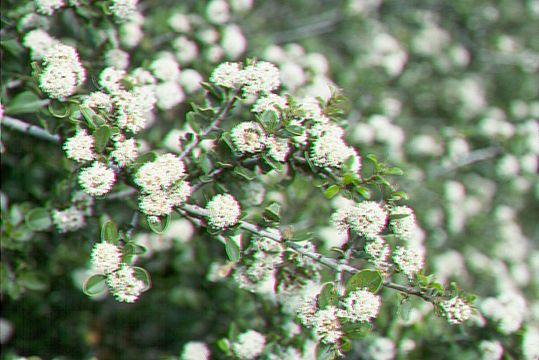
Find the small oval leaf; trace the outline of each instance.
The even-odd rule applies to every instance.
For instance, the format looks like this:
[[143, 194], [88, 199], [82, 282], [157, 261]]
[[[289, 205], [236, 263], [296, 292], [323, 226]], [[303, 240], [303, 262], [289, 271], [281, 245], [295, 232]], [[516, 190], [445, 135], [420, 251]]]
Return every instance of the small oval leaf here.
[[105, 281], [106, 277], [105, 276], [100, 274], [95, 274], [97, 275], [93, 275], [87, 279], [84, 283], [83, 288], [83, 293], [87, 295], [88, 296], [95, 296], [101, 293], [107, 289]]
[[347, 293], [354, 291], [361, 288], [366, 288], [375, 294], [381, 288], [383, 283], [383, 279], [381, 275], [378, 271], [370, 270], [362, 270], [355, 274], [349, 279], [347, 283], [346, 288]]
[[43, 208], [34, 208], [27, 213], [25, 219], [27, 226], [33, 231], [43, 231], [49, 229], [52, 224], [50, 213], [47, 209]]
[[107, 242], [111, 244], [118, 245], [118, 231], [116, 226], [114, 222], [110, 220], [104, 223], [102, 227], [101, 234], [101, 239], [103, 242]]
[[226, 237], [226, 239], [225, 250], [228, 257], [232, 262], [237, 262], [240, 260], [241, 256], [241, 250], [239, 246], [235, 240], [228, 237]]
[[145, 284], [145, 288], [141, 291], [143, 292], [149, 290], [151, 287], [151, 278], [149, 272], [143, 268], [134, 266], [136, 267], [133, 267], [135, 277], [140, 280]]

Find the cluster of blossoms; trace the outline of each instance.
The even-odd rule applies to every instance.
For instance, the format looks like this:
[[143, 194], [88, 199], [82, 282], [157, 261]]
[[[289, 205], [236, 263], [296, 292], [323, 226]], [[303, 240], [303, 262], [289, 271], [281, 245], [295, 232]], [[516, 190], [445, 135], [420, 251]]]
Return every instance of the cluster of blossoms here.
[[208, 221], [211, 226], [217, 229], [225, 229], [235, 225], [238, 221], [241, 214], [240, 206], [234, 197], [229, 194], [220, 194], [214, 196], [208, 203], [206, 207], [208, 211]]
[[44, 68], [39, 77], [39, 87], [50, 97], [56, 99], [63, 100], [69, 96], [74, 94], [78, 86], [82, 85], [86, 78], [86, 72], [80, 63], [78, 54], [75, 48], [59, 43], [57, 43], [44, 54], [43, 61]]
[[412, 248], [397, 247], [393, 255], [393, 260], [400, 270], [410, 278], [411, 278], [419, 271], [423, 268], [424, 262], [423, 255], [419, 250]]
[[139, 205], [141, 210], [149, 216], [161, 216], [169, 214], [175, 206], [178, 206], [185, 202], [190, 195], [191, 191], [191, 186], [187, 181], [183, 180], [185, 176], [185, 165], [175, 154], [159, 155], [156, 159], [141, 166], [135, 175], [135, 182], [141, 187], [142, 193], [139, 199]]
[[204, 342], [192, 341], [185, 344], [181, 357], [181, 360], [208, 360], [211, 353], [207, 346]]
[[245, 95], [256, 95], [260, 93], [269, 93], [280, 86], [279, 71], [277, 67], [271, 63], [263, 61], [259, 61], [253, 64], [249, 65], [242, 69], [239, 63], [226, 62], [218, 66], [213, 72], [209, 80], [218, 85], [229, 88], [237, 88], [242, 87], [243, 91]]
[[406, 206], [398, 206], [390, 210], [390, 217], [392, 217], [390, 224], [392, 228], [394, 234], [403, 240], [408, 240], [412, 238], [413, 233], [416, 228], [416, 221], [414, 211], [410, 208]]
[[336, 344], [343, 335], [342, 324], [346, 323], [369, 322], [377, 316], [381, 305], [380, 297], [374, 294], [366, 288], [362, 288], [349, 292], [342, 301], [342, 307], [338, 307], [331, 305], [320, 310], [317, 305], [317, 297], [310, 297], [303, 301], [297, 308], [297, 314], [298, 318], [305, 326], [313, 328], [318, 339], [324, 343], [329, 344]]
[[37, 12], [44, 15], [53, 15], [54, 11], [58, 9], [59, 9], [65, 5], [63, 0], [35, 0], [35, 4]]
[[91, 257], [91, 261], [94, 268], [106, 276], [106, 282], [110, 291], [118, 301], [131, 303], [135, 302], [139, 295], [145, 289], [145, 285], [143, 281], [135, 277], [135, 272], [134, 268], [122, 262], [122, 252], [118, 246], [106, 242], [96, 243], [92, 250]]
[[332, 124], [321, 124], [313, 129], [319, 134], [315, 139], [311, 148], [310, 157], [311, 161], [317, 166], [324, 168], [334, 168], [341, 169], [352, 159], [349, 169], [354, 173], [359, 174], [361, 167], [361, 159], [356, 150], [352, 147], [347, 145], [343, 138], [344, 132], [341, 128]]
[[370, 239], [375, 239], [380, 232], [385, 228], [388, 216], [386, 211], [376, 202], [370, 201], [366, 201], [355, 205], [341, 209], [340, 209], [332, 215], [332, 220], [335, 225], [342, 233], [352, 229], [360, 235]]
[[92, 196], [101, 196], [109, 192], [112, 188], [116, 179], [115, 171], [98, 161], [95, 161], [92, 165], [83, 169], [79, 174], [79, 183], [86, 193]]
[[457, 324], [462, 322], [470, 318], [472, 314], [472, 310], [471, 306], [458, 297], [451, 298], [453, 299], [443, 301], [440, 305], [445, 313], [445, 315], [449, 323], [453, 324]]
[[238, 336], [237, 340], [232, 344], [232, 350], [234, 354], [238, 359], [243, 360], [249, 360], [257, 358], [264, 351], [266, 340], [265, 336], [254, 330], [248, 330]]
[[55, 225], [59, 233], [73, 232], [80, 229], [86, 225], [85, 217], [93, 215], [93, 198], [81, 191], [74, 193], [71, 199], [71, 206], [62, 210], [58, 209], [53, 209], [51, 212], [53, 225]]

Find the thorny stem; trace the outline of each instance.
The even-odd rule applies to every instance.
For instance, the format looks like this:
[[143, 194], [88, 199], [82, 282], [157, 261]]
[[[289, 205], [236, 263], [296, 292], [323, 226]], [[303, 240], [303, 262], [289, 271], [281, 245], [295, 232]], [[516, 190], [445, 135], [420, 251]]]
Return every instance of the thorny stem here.
[[[344, 262], [340, 262], [334, 259], [326, 257], [318, 253], [310, 251], [301, 246], [298, 242], [283, 240], [279, 234], [262, 229], [255, 225], [245, 221], [242, 221], [239, 226], [240, 228], [262, 237], [281, 243], [293, 249], [297, 252], [318, 262], [338, 272], [358, 273], [360, 270], [351, 266]], [[385, 281], [384, 286], [407, 294], [419, 297], [429, 302], [433, 302], [432, 298], [420, 290], [413, 287], [397, 284], [390, 281]], [[205, 209], [195, 205], [184, 204], [180, 208], [184, 213], [193, 215], [197, 217], [207, 217], [209, 212]], [[202, 225], [201, 221], [198, 225]]]
[[60, 143], [61, 139], [59, 135], [54, 135], [50, 133], [46, 130], [38, 126], [30, 124], [21, 120], [7, 116], [4, 116], [0, 121], [2, 125], [23, 133], [26, 133], [30, 135], [50, 142], [56, 143]]

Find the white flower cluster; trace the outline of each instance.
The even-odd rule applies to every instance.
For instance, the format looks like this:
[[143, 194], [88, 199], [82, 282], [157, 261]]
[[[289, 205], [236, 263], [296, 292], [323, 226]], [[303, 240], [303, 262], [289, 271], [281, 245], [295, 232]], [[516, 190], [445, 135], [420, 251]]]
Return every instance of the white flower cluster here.
[[44, 15], [53, 15], [54, 11], [60, 8], [65, 5], [63, 0], [34, 0], [36, 7], [37, 12]]
[[285, 97], [275, 94], [269, 94], [266, 96], [260, 97], [255, 103], [252, 108], [252, 112], [257, 113], [262, 113], [266, 111], [275, 111], [278, 115], [280, 112], [280, 110], [286, 109], [288, 105], [288, 101]]
[[249, 65], [242, 69], [240, 64], [227, 62], [219, 65], [213, 72], [209, 81], [221, 86], [230, 88], [243, 87], [243, 91], [245, 95], [255, 95], [259, 93], [268, 93], [276, 89], [280, 86], [280, 74], [278, 68], [271, 63], [263, 61], [259, 61]]
[[160, 82], [155, 87], [155, 92], [157, 99], [157, 106], [164, 110], [170, 109], [179, 104], [185, 100], [185, 94], [179, 82], [180, 78], [180, 68], [174, 57], [174, 55], [170, 53], [161, 53], [156, 60], [151, 63], [149, 67], [154, 75]]
[[141, 280], [136, 278], [134, 269], [125, 263], [122, 263], [119, 269], [107, 275], [107, 284], [112, 293], [119, 302], [125, 302], [132, 303], [136, 301], [140, 294], [145, 288], [145, 283]]
[[365, 252], [370, 256], [369, 261], [373, 263], [376, 269], [380, 271], [384, 274], [389, 270], [389, 266], [388, 259], [391, 251], [389, 247], [386, 243], [383, 238], [378, 236], [372, 241], [368, 242], [365, 246]]
[[520, 294], [512, 292], [508, 292], [498, 297], [491, 297], [484, 299], [480, 305], [480, 309], [485, 316], [494, 321], [497, 322], [497, 327], [499, 331], [505, 334], [510, 334], [515, 332], [520, 329], [525, 317], [527, 306], [526, 301]]
[[231, 226], [234, 226], [237, 222], [241, 214], [240, 205], [231, 194], [220, 194], [214, 196], [208, 203], [206, 207], [208, 211], [208, 221], [211, 226], [217, 229], [224, 229]]
[[78, 180], [80, 185], [86, 193], [92, 196], [102, 196], [110, 191], [115, 181], [116, 177], [114, 171], [98, 161], [95, 161], [92, 166], [84, 168], [79, 174]]
[[246, 121], [248, 122], [243, 122], [237, 125], [231, 130], [230, 135], [233, 142], [237, 150], [241, 153], [255, 153], [263, 150], [265, 146], [266, 140], [266, 136], [264, 130], [260, 124], [250, 121]]
[[85, 226], [86, 222], [85, 223], [84, 212], [79, 209], [75, 206], [72, 206], [63, 210], [54, 209], [52, 212], [52, 220], [57, 229], [59, 233], [72, 232], [77, 230]]
[[398, 266], [400, 270], [410, 278], [413, 278], [414, 274], [421, 270], [423, 268], [424, 262], [423, 256], [418, 250], [414, 249], [407, 249], [403, 247], [397, 247], [394, 253], [393, 258], [394, 263]]
[[443, 309], [445, 311], [445, 315], [449, 323], [454, 324], [458, 324], [470, 318], [472, 314], [472, 308], [468, 304], [458, 297], [453, 298], [442, 302], [440, 305]]
[[334, 306], [328, 306], [327, 308], [316, 311], [313, 316], [312, 323], [313, 328], [314, 326], [315, 334], [318, 339], [323, 342], [329, 344], [334, 344], [339, 341], [343, 334], [341, 329], [341, 325], [338, 318], [338, 314], [339, 310]]
[[310, 156], [311, 161], [318, 167], [342, 168], [347, 162], [349, 158], [353, 159], [351, 170], [356, 173], [359, 173], [361, 166], [361, 160], [356, 150], [352, 147], [347, 145], [342, 137], [334, 136], [334, 134], [331, 134], [322, 136], [315, 139], [311, 149]]
[[142, 189], [142, 194], [139, 200], [139, 205], [142, 211], [148, 215], [153, 216], [162, 216], [170, 213], [174, 206], [178, 206], [187, 200], [191, 192], [190, 184], [182, 179], [185, 175], [185, 165], [175, 154], [165, 154], [159, 156], [153, 161], [147, 163], [140, 167], [135, 176], [135, 181]]
[[44, 57], [48, 50], [60, 42], [52, 37], [45, 31], [41, 29], [36, 29], [28, 32], [25, 36], [23, 42], [24, 46], [30, 49], [31, 53], [31, 58], [34, 60], [40, 60]]
[[500, 360], [503, 355], [504, 349], [502, 345], [499, 341], [493, 341], [483, 340], [479, 345], [479, 349], [481, 353], [481, 360]]
[[346, 232], [351, 228], [359, 234], [369, 239], [375, 239], [380, 232], [384, 229], [387, 221], [387, 214], [383, 207], [376, 202], [370, 201], [365, 201], [358, 204], [346, 208], [340, 209], [332, 215], [332, 221], [341, 232]]
[[136, 14], [136, 8], [138, 4], [138, 0], [111, 0], [110, 10], [115, 16], [119, 21], [129, 20], [132, 16]]
[[396, 216], [396, 218], [391, 219], [390, 224], [394, 232], [397, 236], [403, 240], [410, 240], [416, 227], [416, 220], [414, 212], [412, 209], [406, 206], [398, 206], [390, 210], [390, 216]]
[[352, 292], [344, 299], [343, 304], [344, 309], [339, 309], [339, 316], [353, 322], [367, 322], [374, 318], [378, 315], [379, 309], [381, 304], [380, 297], [374, 294], [366, 288], [362, 288]]
[[78, 129], [75, 136], [67, 139], [63, 147], [66, 152], [67, 157], [74, 160], [78, 162], [83, 162], [92, 160], [96, 158], [96, 155], [94, 151], [94, 136], [88, 135], [86, 129]]
[[210, 350], [204, 342], [192, 341], [185, 344], [183, 350], [181, 357], [181, 360], [208, 360], [210, 357]]
[[111, 153], [111, 155], [120, 167], [124, 167], [134, 161], [138, 155], [137, 145], [135, 138], [126, 139], [123, 135], [113, 137], [114, 143], [114, 149]]
[[145, 285], [143, 281], [135, 277], [135, 269], [125, 263], [121, 262], [122, 258], [122, 253], [120, 248], [113, 244], [106, 242], [102, 242], [94, 245], [91, 254], [91, 261], [94, 269], [102, 273], [106, 276], [106, 282], [110, 291], [119, 302], [126, 302], [133, 303], [144, 289]]
[[232, 349], [236, 357], [242, 360], [249, 360], [254, 359], [261, 354], [264, 350], [265, 345], [266, 341], [265, 336], [254, 330], [249, 330], [239, 335], [237, 341], [233, 342]]
[[52, 98], [63, 100], [74, 93], [77, 87], [83, 84], [86, 78], [86, 73], [79, 60], [78, 54], [75, 48], [59, 43], [57, 43], [45, 53], [43, 60], [44, 68], [40, 75], [39, 82], [40, 88]]
[[82, 105], [89, 108], [96, 109], [96, 110], [101, 109], [107, 112], [113, 111], [113, 104], [112, 99], [109, 94], [99, 91], [93, 92], [84, 98]]

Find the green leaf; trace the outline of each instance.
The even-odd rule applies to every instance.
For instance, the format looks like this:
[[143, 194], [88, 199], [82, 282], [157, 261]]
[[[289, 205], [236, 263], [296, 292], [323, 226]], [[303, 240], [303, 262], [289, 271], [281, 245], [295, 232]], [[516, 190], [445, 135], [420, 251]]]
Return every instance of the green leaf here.
[[229, 355], [230, 353], [231, 346], [229, 340], [225, 338], [222, 338], [217, 341], [217, 347], [226, 354]]
[[385, 172], [386, 174], [391, 175], [402, 176], [404, 174], [403, 170], [397, 167], [392, 167], [385, 170]]
[[234, 168], [234, 173], [239, 176], [246, 179], [247, 180], [251, 181], [255, 179], [255, 177], [256, 177], [254, 172], [243, 167], [239, 165]]
[[152, 151], [141, 155], [137, 157], [133, 165], [134, 168], [137, 169], [149, 162], [153, 162], [157, 157], [156, 153]]
[[346, 323], [342, 324], [342, 330], [346, 336], [351, 339], [359, 339], [365, 337], [372, 329], [372, 324], [368, 322], [359, 322], [357, 323]]
[[316, 349], [316, 359], [319, 360], [332, 360], [336, 358], [336, 356], [335, 352], [329, 345], [322, 343], [318, 343]]
[[401, 214], [396, 213], [394, 214], [390, 214], [389, 217], [390, 220], [396, 220], [405, 218], [410, 216], [410, 214], [405, 214], [401, 213]]
[[371, 193], [370, 189], [367, 188], [362, 186], [357, 186], [356, 188], [356, 192], [361, 196], [366, 199], [370, 199], [371, 197]]
[[101, 230], [101, 241], [110, 243], [111, 244], [118, 245], [118, 230], [114, 222], [110, 220], [104, 223]]
[[299, 136], [303, 135], [304, 131], [304, 129], [302, 126], [296, 125], [289, 125], [285, 127], [285, 129], [286, 131], [295, 136]]
[[140, 245], [136, 244], [132, 242], [128, 242], [122, 249], [125, 258], [128, 259], [133, 256], [136, 255], [142, 255], [146, 253], [147, 251], [148, 250], [144, 247]]
[[258, 120], [259, 122], [268, 133], [272, 133], [276, 130], [279, 125], [279, 120], [277, 112], [272, 110], [267, 110], [269, 111], [264, 111], [259, 117], [258, 115]]
[[229, 259], [233, 262], [237, 262], [240, 260], [241, 256], [241, 250], [239, 246], [235, 240], [229, 237], [225, 237], [226, 241], [225, 248], [226, 253]]
[[265, 210], [263, 214], [264, 217], [271, 221], [275, 221], [276, 222], [280, 221], [280, 206], [279, 204], [274, 202], [265, 208]]
[[340, 192], [340, 188], [338, 185], [334, 184], [333, 186], [332, 184], [329, 188], [325, 190], [324, 195], [327, 199], [331, 199], [332, 198]]
[[52, 224], [50, 213], [47, 209], [43, 208], [34, 208], [28, 212], [25, 218], [26, 223], [29, 229], [36, 231], [42, 231], [46, 230], [50, 228]]
[[158, 217], [158, 222], [153, 222], [149, 219], [154, 217], [148, 216], [147, 219], [148, 225], [152, 231], [153, 232], [160, 235], [164, 233], [165, 233], [168, 228], [170, 221], [170, 214], [165, 215], [167, 216]]
[[346, 285], [346, 292], [349, 293], [361, 288], [366, 288], [375, 294], [382, 287], [383, 283], [383, 279], [381, 275], [378, 271], [370, 270], [362, 270], [352, 276], [348, 281]]
[[199, 118], [203, 117], [197, 112], [195, 111], [191, 111], [187, 113], [186, 117], [187, 121], [190, 126], [196, 133], [200, 133], [201, 125], [199, 119]]
[[39, 111], [41, 108], [50, 103], [50, 99], [40, 99], [37, 95], [30, 91], [26, 91], [17, 95], [7, 104], [5, 109], [5, 113], [9, 115], [13, 115], [27, 113], [33, 113]]
[[338, 296], [335, 287], [333, 283], [326, 283], [323, 287], [317, 299], [318, 306], [321, 310], [331, 305], [336, 306], [338, 305]]
[[134, 266], [136, 267], [133, 267], [134, 271], [134, 275], [135, 277], [143, 282], [145, 286], [142, 290], [142, 292], [149, 290], [151, 287], [151, 278], [149, 272], [143, 268]]
[[409, 198], [408, 194], [406, 192], [402, 191], [397, 191], [392, 194], [392, 199], [393, 201], [402, 200], [400, 199], [408, 200]]
[[358, 180], [358, 178], [356, 174], [352, 173], [348, 173], [344, 175], [343, 179], [343, 183], [346, 185], [348, 185]]
[[83, 293], [87, 295], [88, 296], [94, 296], [99, 294], [106, 290], [106, 285], [105, 281], [106, 277], [105, 275], [97, 274], [90, 277], [84, 282], [83, 287]]
[[27, 271], [29, 272], [24, 272], [17, 276], [17, 283], [27, 289], [34, 291], [41, 291], [47, 289], [48, 286], [46, 277], [40, 273], [33, 271]]
[[102, 152], [105, 148], [112, 134], [112, 132], [111, 128], [107, 125], [103, 125], [96, 130], [94, 131], [93, 135], [95, 139], [95, 146], [98, 153]]

